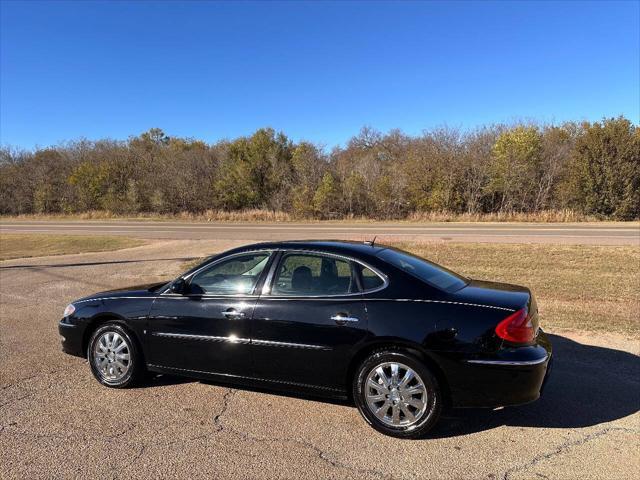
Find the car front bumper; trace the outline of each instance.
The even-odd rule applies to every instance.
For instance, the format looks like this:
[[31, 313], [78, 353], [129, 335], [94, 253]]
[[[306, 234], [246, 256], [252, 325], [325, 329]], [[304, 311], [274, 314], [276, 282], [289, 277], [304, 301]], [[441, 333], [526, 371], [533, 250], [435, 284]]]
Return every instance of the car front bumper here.
[[72, 355], [81, 357], [85, 356], [83, 345], [85, 326], [83, 323], [75, 323], [67, 317], [64, 317], [59, 323], [58, 329], [60, 336], [61, 344], [63, 352]]

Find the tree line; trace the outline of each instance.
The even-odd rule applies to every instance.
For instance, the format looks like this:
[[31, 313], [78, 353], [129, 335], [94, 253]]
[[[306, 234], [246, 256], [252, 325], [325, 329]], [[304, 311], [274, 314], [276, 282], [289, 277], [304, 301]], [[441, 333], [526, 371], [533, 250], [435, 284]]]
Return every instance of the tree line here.
[[413, 137], [397, 130], [382, 133], [365, 127], [344, 146], [327, 151], [311, 142], [296, 142], [270, 128], [260, 129], [250, 136], [210, 144], [196, 139], [171, 137], [158, 128], [125, 140], [79, 140], [30, 152], [4, 146], [0, 151], [0, 214], [73, 213], [102, 210], [117, 214], [203, 212], [209, 210], [233, 211], [259, 209], [287, 212], [293, 217], [323, 219], [356, 216], [384, 219], [404, 218], [420, 212], [483, 213], [537, 212], [565, 209], [600, 218], [627, 220], [640, 218], [640, 127], [622, 116], [595, 122], [570, 122], [560, 125], [517, 124], [484, 126], [468, 132], [442, 126]]

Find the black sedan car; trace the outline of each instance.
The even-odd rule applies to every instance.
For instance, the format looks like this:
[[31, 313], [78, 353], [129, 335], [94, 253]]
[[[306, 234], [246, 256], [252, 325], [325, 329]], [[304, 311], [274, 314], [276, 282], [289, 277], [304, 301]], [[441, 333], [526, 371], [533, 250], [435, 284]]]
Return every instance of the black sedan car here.
[[370, 243], [331, 241], [306, 241], [247, 245], [210, 258], [171, 282], [100, 293], [69, 304], [59, 325], [64, 352], [87, 357], [93, 374], [104, 385], [117, 388], [133, 385], [148, 371], [342, 398], [352, 398], [365, 420], [384, 434], [406, 438], [420, 437], [434, 425], [444, 407], [494, 407], [527, 403], [539, 398], [553, 350], [538, 322], [538, 312], [533, 294], [526, 287], [467, 279], [428, 261], [398, 249]]

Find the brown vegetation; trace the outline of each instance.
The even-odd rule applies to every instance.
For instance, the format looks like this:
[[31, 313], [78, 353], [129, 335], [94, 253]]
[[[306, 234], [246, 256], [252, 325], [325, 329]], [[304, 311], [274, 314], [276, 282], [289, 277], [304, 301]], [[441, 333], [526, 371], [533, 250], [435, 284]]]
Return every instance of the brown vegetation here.
[[[161, 214], [145, 212], [122, 214], [101, 210], [95, 210], [78, 213], [59, 213], [8, 215], [0, 215], [0, 220], [26, 221], [33, 220], [102, 220], [169, 221], [238, 223], [243, 222], [271, 222], [275, 223], [290, 222], [339, 223], [343, 222], [376, 224], [385, 222], [385, 219], [374, 219], [364, 216], [345, 215], [337, 219], [329, 220], [318, 220], [311, 217], [297, 217], [288, 212], [262, 209], [228, 211], [220, 210], [207, 210], [203, 212], [185, 212]], [[546, 210], [538, 212], [457, 213], [444, 211], [414, 212], [401, 219], [394, 219], [394, 223], [463, 222], [511, 222], [556, 223], [600, 222], [608, 219], [579, 213], [574, 210]]]
[[465, 132], [443, 127], [412, 137], [395, 130], [384, 134], [365, 128], [345, 146], [327, 153], [309, 142], [296, 143], [271, 129], [260, 129], [251, 136], [210, 145], [198, 140], [168, 137], [158, 128], [126, 141], [79, 141], [32, 152], [18, 151], [7, 148], [0, 149], [0, 215], [44, 214], [83, 214], [100, 210], [118, 215], [182, 215], [214, 220], [245, 220], [336, 219], [349, 218], [430, 220], [535, 219], [610, 219], [627, 220], [640, 218], [640, 128], [622, 117], [594, 123], [551, 125], [496, 125]]

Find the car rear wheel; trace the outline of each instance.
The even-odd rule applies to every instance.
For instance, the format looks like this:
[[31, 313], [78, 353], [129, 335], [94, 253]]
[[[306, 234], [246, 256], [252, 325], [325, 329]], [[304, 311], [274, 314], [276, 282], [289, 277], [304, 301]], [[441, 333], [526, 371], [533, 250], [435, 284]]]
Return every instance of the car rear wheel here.
[[140, 378], [144, 370], [140, 353], [135, 342], [127, 331], [118, 324], [110, 323], [97, 328], [93, 334], [88, 344], [87, 357], [93, 374], [98, 381], [106, 386], [114, 388], [125, 388], [134, 385]]
[[374, 353], [363, 362], [356, 373], [353, 388], [353, 397], [362, 416], [377, 430], [385, 434], [401, 438], [419, 438], [428, 432], [438, 420], [442, 407], [442, 399], [438, 383], [427, 367], [415, 357], [400, 351], [382, 350]]

